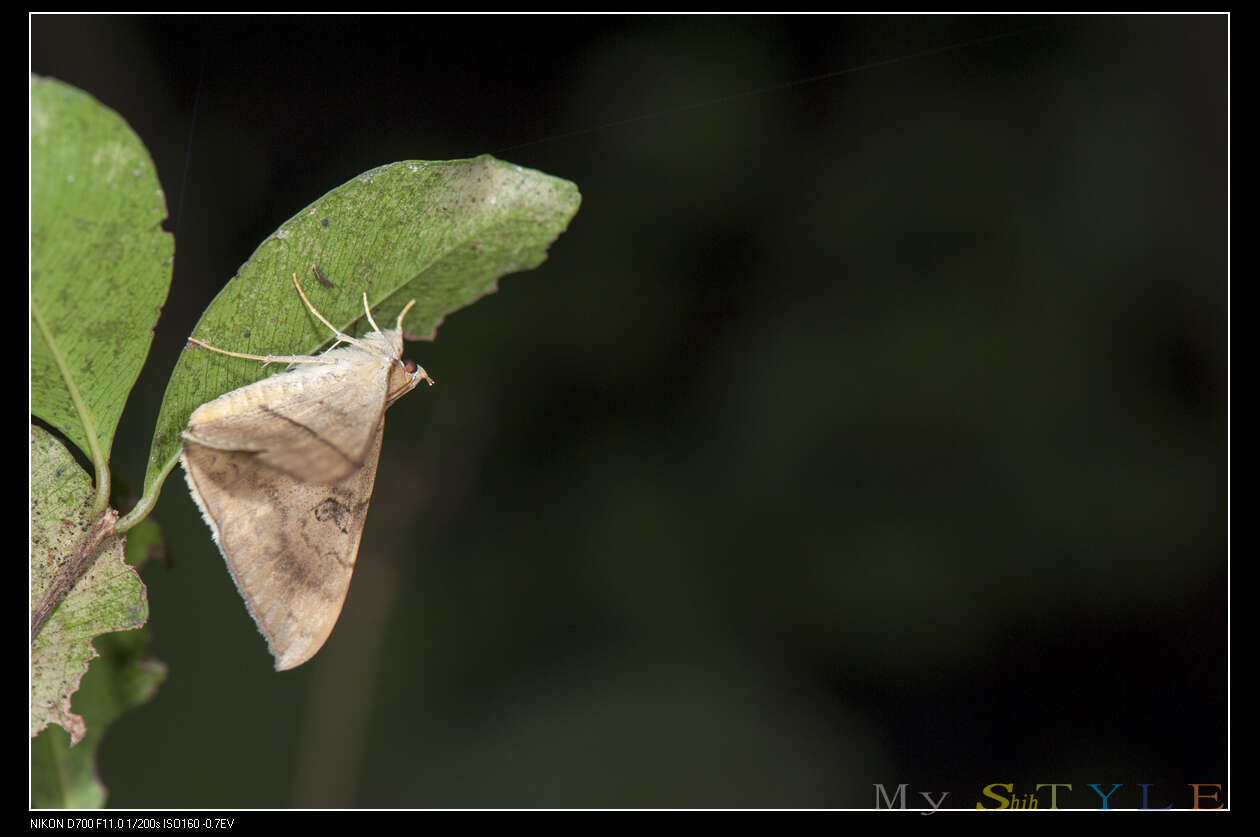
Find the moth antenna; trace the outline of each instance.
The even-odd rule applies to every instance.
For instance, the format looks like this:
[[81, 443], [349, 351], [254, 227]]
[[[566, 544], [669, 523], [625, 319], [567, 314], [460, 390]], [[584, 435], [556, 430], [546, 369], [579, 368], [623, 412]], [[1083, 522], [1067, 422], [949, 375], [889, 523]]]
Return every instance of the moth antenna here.
[[373, 318], [368, 303], [367, 295], [365, 291], [363, 294], [363, 302], [367, 319], [374, 331], [380, 332], [380, 330]]
[[396, 329], [401, 329], [403, 319], [410, 309], [416, 304], [416, 300], [412, 299], [407, 304], [398, 316], [396, 324]]
[[326, 358], [307, 355], [287, 356], [261, 356], [220, 349], [195, 338], [189, 337], [188, 342], [203, 348], [225, 355], [244, 359], [260, 361], [265, 366], [271, 363], [282, 362], [291, 364], [304, 363], [331, 364], [336, 362]]

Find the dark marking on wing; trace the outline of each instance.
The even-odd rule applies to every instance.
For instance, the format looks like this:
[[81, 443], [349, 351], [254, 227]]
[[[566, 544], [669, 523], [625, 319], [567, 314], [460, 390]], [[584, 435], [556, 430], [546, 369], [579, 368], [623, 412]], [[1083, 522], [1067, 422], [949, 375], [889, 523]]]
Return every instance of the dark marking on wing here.
[[331, 522], [343, 533], [348, 532], [348, 524], [352, 516], [350, 509], [332, 497], [327, 497], [316, 506], [313, 511], [314, 517], [321, 522]]
[[348, 463], [357, 468], [362, 466], [362, 460], [355, 459], [327, 440], [310, 427], [273, 410], [265, 404], [259, 406], [260, 410], [278, 418], [304, 431], [310, 436], [331, 450]]

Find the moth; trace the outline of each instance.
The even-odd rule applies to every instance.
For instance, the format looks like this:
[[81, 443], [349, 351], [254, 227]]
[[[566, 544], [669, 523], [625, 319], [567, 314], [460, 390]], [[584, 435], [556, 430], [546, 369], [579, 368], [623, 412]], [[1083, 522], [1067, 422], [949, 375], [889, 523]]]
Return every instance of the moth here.
[[350, 583], [374, 483], [383, 434], [385, 410], [424, 380], [433, 383], [427, 372], [412, 360], [403, 360], [403, 318], [415, 303], [414, 299], [402, 310], [393, 329], [381, 331], [373, 319], [365, 292], [362, 303], [372, 332], [357, 339], [339, 331], [309, 301], [294, 273], [294, 285], [309, 310], [337, 338], [331, 347], [319, 355], [261, 356], [225, 351], [189, 337], [189, 343], [229, 356], [292, 365], [289, 370], [237, 389], [199, 406], [189, 417], [181, 458], [188, 485], [254, 621], [267, 642], [277, 670], [288, 670], [310, 659], [323, 645], [339, 617]]

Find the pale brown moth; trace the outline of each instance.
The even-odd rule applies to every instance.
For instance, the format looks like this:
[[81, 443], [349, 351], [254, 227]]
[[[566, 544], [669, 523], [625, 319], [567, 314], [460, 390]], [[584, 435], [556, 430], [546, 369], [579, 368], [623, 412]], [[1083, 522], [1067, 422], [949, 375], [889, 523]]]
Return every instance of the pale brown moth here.
[[365, 292], [362, 302], [373, 331], [358, 339], [338, 331], [311, 305], [294, 274], [293, 282], [306, 306], [337, 338], [331, 347], [320, 355], [258, 356], [220, 350], [190, 337], [191, 344], [234, 357], [294, 365], [292, 369], [229, 392], [197, 408], [190, 417], [181, 458], [190, 490], [208, 525], [253, 619], [266, 640], [277, 670], [288, 670], [308, 660], [322, 647], [339, 617], [351, 579], [371, 495], [382, 441], [385, 409], [424, 380], [434, 382], [415, 361], [401, 359], [403, 340], [402, 322], [414, 299], [401, 311], [394, 329], [381, 331], [372, 317]]

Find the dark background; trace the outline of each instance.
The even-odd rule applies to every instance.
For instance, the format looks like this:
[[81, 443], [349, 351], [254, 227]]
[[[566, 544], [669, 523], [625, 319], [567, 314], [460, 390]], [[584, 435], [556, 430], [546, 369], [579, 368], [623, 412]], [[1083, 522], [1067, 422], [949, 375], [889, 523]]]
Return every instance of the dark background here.
[[173, 283], [148, 364], [125, 411], [113, 457], [117, 478], [139, 488], [164, 380], [201, 310], [260, 242], [299, 209], [362, 171], [394, 160], [463, 158], [485, 152], [577, 182], [583, 207], [538, 271], [504, 278], [500, 292], [449, 318], [433, 343], [408, 347], [438, 381], [394, 406], [354, 583], [338, 629], [312, 663], [278, 675], [177, 472], [153, 513], [166, 535], [173, 564], [146, 567], [154, 652], [170, 669], [155, 698], [108, 730], [99, 766], [115, 807], [873, 806], [876, 782], [973, 808], [987, 783], [1073, 783], [1060, 805], [1097, 807], [1087, 783], [1122, 784], [1111, 805], [1166, 804], [1191, 805], [1190, 783], [1227, 783], [1227, 17], [158, 17], [41, 15], [31, 18], [31, 69], [81, 87], [121, 114], [150, 148], [166, 191], [177, 244]]

